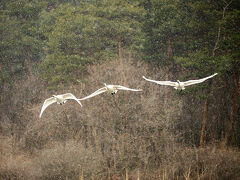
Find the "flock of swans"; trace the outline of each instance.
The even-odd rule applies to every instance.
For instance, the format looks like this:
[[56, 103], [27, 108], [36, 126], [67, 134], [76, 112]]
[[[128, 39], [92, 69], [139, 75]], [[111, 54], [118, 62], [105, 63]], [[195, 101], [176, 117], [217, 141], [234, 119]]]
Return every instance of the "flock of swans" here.
[[[133, 89], [129, 88], [119, 85], [108, 85], [105, 83], [104, 82], [104, 87], [101, 88], [89, 95], [83, 98], [79, 99], [75, 97], [72, 93], [68, 93], [59, 95], [54, 95], [51, 97], [45, 100], [42, 107], [39, 117], [41, 118], [42, 114], [48, 106], [49, 106], [54, 103], [56, 103], [60, 105], [62, 105], [68, 100], [75, 100], [82, 108], [81, 100], [85, 100], [93, 97], [102, 93], [107, 92], [111, 93], [112, 95], [116, 94], [118, 90], [138, 91], [142, 91], [142, 89]], [[212, 75], [201, 79], [195, 80], [189, 80], [184, 82], [180, 82], [178, 79], [177, 82], [167, 81], [159, 81], [148, 79], [144, 76], [143, 77], [146, 81], [153, 82], [162, 85], [166, 85], [171, 86], [178, 90], [184, 90], [186, 85], [187, 86], [192, 85], [204, 82], [204, 81], [217, 75], [217, 73], [216, 73]]]

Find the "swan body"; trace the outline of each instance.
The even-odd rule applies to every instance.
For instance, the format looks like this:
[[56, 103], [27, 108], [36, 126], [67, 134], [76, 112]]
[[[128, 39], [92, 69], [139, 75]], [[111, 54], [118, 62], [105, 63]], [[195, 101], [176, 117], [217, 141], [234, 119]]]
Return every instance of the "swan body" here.
[[71, 93], [67, 93], [65, 94], [57, 95], [53, 95], [53, 96], [45, 100], [40, 113], [39, 117], [41, 118], [42, 114], [45, 110], [47, 107], [56, 102], [57, 104], [62, 105], [67, 101], [67, 100], [72, 99], [76, 101], [82, 106], [81, 102], [72, 94]]
[[148, 79], [144, 76], [143, 77], [145, 80], [156, 83], [162, 85], [166, 85], [171, 86], [178, 90], [184, 90], [185, 88], [185, 86], [193, 85], [196, 84], [204, 82], [204, 81], [217, 75], [217, 73], [216, 73], [212, 75], [201, 79], [195, 80], [189, 80], [184, 82], [180, 82], [178, 79], [177, 82], [167, 81], [159, 81]]
[[93, 93], [88, 96], [87, 96], [83, 98], [77, 100], [84, 100], [95, 96], [100, 94], [104, 92], [108, 92], [112, 94], [113, 95], [117, 93], [119, 89], [120, 90], [124, 90], [135, 91], [143, 91], [140, 89], [133, 89], [129, 88], [119, 85], [108, 85], [105, 83], [104, 82], [104, 87], [99, 89]]

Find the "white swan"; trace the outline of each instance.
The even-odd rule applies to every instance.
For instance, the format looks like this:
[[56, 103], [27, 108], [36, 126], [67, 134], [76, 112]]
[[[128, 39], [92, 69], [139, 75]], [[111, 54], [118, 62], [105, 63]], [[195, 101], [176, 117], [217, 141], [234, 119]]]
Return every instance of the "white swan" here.
[[42, 114], [48, 106], [56, 102], [58, 104], [63, 105], [67, 100], [71, 99], [75, 100], [82, 106], [81, 102], [72, 94], [70, 93], [65, 93], [67, 94], [57, 95], [53, 95], [52, 97], [45, 100], [40, 113], [39, 117], [41, 118]]
[[178, 79], [177, 82], [167, 81], [159, 81], [148, 79], [147, 78], [143, 76], [144, 79], [148, 81], [156, 83], [161, 85], [165, 85], [172, 86], [176, 89], [180, 90], [184, 90], [185, 88], [185, 86], [193, 85], [196, 84], [204, 82], [204, 81], [217, 75], [217, 73], [216, 73], [212, 75], [201, 79], [195, 80], [189, 80], [184, 82], [180, 82]]
[[107, 85], [105, 82], [104, 85], [105, 87], [99, 89], [93, 93], [88, 96], [87, 96], [83, 98], [77, 100], [84, 100], [95, 96], [107, 91], [108, 92], [112, 94], [112, 95], [116, 94], [118, 90], [122, 90], [137, 91], [143, 91], [140, 89], [132, 89], [119, 85]]

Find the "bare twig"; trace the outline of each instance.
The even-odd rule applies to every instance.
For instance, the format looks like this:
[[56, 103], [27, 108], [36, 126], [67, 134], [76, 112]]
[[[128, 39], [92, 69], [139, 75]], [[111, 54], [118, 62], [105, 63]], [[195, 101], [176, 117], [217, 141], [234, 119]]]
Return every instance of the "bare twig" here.
[[[221, 26], [219, 26], [217, 35], [217, 39], [215, 43], [215, 45], [212, 52], [212, 55], [215, 56], [215, 51], [219, 48], [218, 45], [220, 40], [221, 30]], [[225, 13], [230, 4], [231, 4], [232, 0], [227, 3], [226, 1], [226, 5], [223, 9], [222, 19], [226, 18], [225, 17]]]

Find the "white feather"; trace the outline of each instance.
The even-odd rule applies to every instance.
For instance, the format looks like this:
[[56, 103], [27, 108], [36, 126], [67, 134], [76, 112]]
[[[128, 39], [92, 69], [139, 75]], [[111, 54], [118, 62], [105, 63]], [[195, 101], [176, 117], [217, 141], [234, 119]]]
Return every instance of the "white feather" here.
[[95, 96], [107, 91], [108, 92], [114, 94], [112, 93], [117, 93], [118, 90], [122, 90], [135, 91], [143, 91], [140, 89], [133, 89], [129, 88], [119, 85], [107, 85], [105, 84], [104, 83], [105, 87], [99, 89], [93, 93], [88, 96], [85, 97], [78, 100], [84, 100]]
[[177, 82], [167, 81], [159, 81], [148, 79], [147, 78], [143, 76], [144, 79], [148, 81], [156, 83], [161, 85], [165, 85], [172, 86], [176, 89], [179, 89], [184, 90], [185, 88], [185, 86], [193, 85], [196, 84], [204, 82], [204, 81], [217, 75], [217, 73], [216, 73], [212, 75], [201, 79], [195, 80], [189, 80], [184, 82], [180, 82], [179, 79]]
[[45, 100], [42, 107], [39, 117], [41, 118], [42, 114], [45, 110], [47, 107], [56, 102], [58, 104], [64, 104], [67, 100], [71, 99], [77, 101], [79, 105], [80, 104], [82, 106], [81, 102], [72, 94], [71, 93], [67, 93], [65, 94], [59, 95], [55, 95], [52, 97]]

